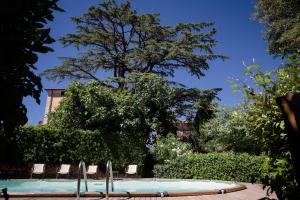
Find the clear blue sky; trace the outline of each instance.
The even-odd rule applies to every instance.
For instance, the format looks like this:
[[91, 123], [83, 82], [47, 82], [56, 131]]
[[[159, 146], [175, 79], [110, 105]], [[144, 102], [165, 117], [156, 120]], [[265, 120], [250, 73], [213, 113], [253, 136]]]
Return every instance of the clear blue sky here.
[[[231, 57], [225, 61], [216, 61], [210, 62], [210, 69], [206, 72], [206, 76], [199, 79], [192, 77], [184, 71], [178, 71], [174, 80], [183, 83], [189, 87], [206, 88], [223, 88], [219, 95], [222, 105], [232, 106], [241, 100], [241, 94], [232, 94], [230, 86], [226, 81], [231, 77], [243, 77], [243, 71], [245, 67], [241, 64], [243, 60], [247, 64], [251, 64], [254, 57], [255, 63], [261, 66], [265, 69], [270, 69], [277, 66], [282, 62], [279, 60], [275, 60], [267, 52], [267, 45], [263, 40], [263, 29], [262, 25], [255, 21], [251, 20], [254, 8], [253, 0], [132, 0], [132, 6], [140, 13], [160, 13], [161, 23], [165, 25], [174, 25], [180, 22], [196, 22], [207, 21], [214, 22], [217, 29], [217, 33], [215, 37], [218, 42], [214, 52]], [[60, 0], [58, 5], [66, 11], [63, 13], [55, 13], [55, 20], [47, 25], [51, 28], [51, 36], [56, 39], [68, 33], [74, 32], [75, 28], [75, 24], [69, 18], [73, 16], [79, 16], [86, 12], [89, 6], [102, 2], [101, 0]], [[59, 42], [55, 42], [51, 46], [55, 51], [47, 54], [41, 54], [39, 57], [37, 74], [48, 68], [59, 65], [60, 63], [59, 57], [76, 55], [76, 50], [70, 47], [64, 48]], [[36, 124], [43, 119], [47, 93], [44, 90], [41, 96], [41, 104], [39, 105], [31, 98], [25, 98], [24, 102], [28, 110], [27, 115], [29, 119], [29, 124]], [[70, 83], [67, 81], [60, 83], [46, 80], [42, 78], [43, 88], [65, 88]]]

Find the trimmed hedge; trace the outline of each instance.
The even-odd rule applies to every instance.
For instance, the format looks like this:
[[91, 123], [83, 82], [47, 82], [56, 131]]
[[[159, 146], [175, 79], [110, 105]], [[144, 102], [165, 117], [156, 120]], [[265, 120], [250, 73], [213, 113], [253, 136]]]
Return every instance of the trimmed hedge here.
[[67, 129], [63, 130], [50, 128], [46, 126], [39, 127], [28, 126], [19, 129], [16, 134], [16, 141], [19, 154], [24, 162], [40, 162], [53, 164], [66, 163], [78, 164], [79, 160], [83, 160], [88, 164], [93, 164], [104, 165], [108, 159], [113, 161], [114, 168], [119, 169], [123, 169], [130, 163], [135, 163], [142, 167], [145, 157], [145, 147], [139, 138], [135, 138], [125, 133], [121, 134], [115, 133], [106, 134], [98, 131], [74, 130]]
[[218, 153], [196, 154], [191, 153], [177, 158], [173, 160], [171, 160], [164, 164], [154, 166], [154, 171], [155, 177], [164, 178], [172, 178], [195, 179], [222, 180], [230, 181], [249, 182], [260, 182], [260, 170], [261, 166], [266, 158], [265, 156], [257, 156], [251, 155], [244, 153], [239, 154], [233, 153]]

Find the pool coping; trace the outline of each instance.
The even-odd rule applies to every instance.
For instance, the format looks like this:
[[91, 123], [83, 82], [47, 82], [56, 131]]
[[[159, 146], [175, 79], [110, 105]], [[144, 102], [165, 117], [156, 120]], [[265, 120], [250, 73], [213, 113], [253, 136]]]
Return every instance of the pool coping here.
[[[237, 185], [234, 187], [221, 189], [190, 191], [191, 192], [186, 191], [180, 192], [110, 192], [109, 195], [111, 197], [171, 197], [190, 196], [213, 195], [218, 194], [222, 194], [234, 192], [246, 189], [248, 188], [244, 185], [239, 183], [234, 183]], [[63, 197], [76, 197], [76, 192], [8, 192], [9, 197]], [[105, 197], [105, 192], [81, 192], [79, 197]], [[162, 179], [165, 180], [192, 180], [190, 179]], [[0, 197], [3, 197], [3, 194], [0, 193]], [[137, 180], [141, 180], [143, 179], [139, 179]]]

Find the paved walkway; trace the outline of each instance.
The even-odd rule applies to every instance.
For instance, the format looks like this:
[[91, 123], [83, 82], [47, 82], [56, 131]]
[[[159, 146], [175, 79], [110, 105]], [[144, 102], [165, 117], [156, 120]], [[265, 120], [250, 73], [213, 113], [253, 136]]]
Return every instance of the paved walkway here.
[[[231, 193], [214, 195], [193, 196], [177, 197], [141, 197], [129, 198], [125, 197], [121, 198], [108, 198], [111, 200], [164, 200], [186, 200], [184, 199], [191, 200], [267, 200], [266, 195], [266, 191], [262, 190], [262, 186], [257, 184], [243, 183], [243, 184], [247, 186], [247, 189], [240, 191]], [[46, 200], [74, 200], [77, 198], [10, 198], [10, 200], [19, 200], [23, 199], [28, 200], [39, 200], [37, 199]], [[95, 198], [81, 198], [79, 199], [86, 200], [97, 200], [101, 199], [105, 200], [105, 198], [97, 198], [93, 197]], [[276, 195], [273, 194], [269, 199], [276, 200], [277, 200]]]

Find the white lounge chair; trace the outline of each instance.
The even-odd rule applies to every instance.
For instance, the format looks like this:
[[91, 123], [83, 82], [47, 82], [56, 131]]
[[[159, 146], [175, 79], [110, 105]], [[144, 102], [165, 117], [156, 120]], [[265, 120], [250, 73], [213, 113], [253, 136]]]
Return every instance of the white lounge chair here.
[[97, 165], [89, 165], [87, 169], [87, 170], [86, 174], [89, 175], [95, 175], [95, 177], [97, 177], [98, 167]]
[[45, 164], [34, 164], [31, 171], [31, 175], [30, 178], [32, 178], [32, 175], [35, 174], [41, 175], [41, 173], [43, 178], [44, 176], [45, 168]]
[[57, 171], [57, 173], [56, 177], [57, 179], [59, 175], [67, 175], [69, 178], [70, 168], [70, 164], [62, 164]]
[[137, 174], [137, 165], [129, 165], [125, 171], [126, 177], [128, 175], [132, 175]]

